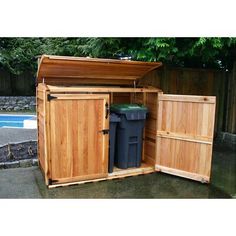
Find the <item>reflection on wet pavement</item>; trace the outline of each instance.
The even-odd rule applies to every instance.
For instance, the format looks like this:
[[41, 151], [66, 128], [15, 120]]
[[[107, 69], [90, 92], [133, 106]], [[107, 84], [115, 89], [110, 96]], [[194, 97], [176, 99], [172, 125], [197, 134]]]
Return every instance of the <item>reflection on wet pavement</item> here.
[[39, 188], [42, 197], [51, 198], [232, 198], [236, 193], [236, 157], [235, 152], [229, 150], [223, 147], [216, 146], [214, 147], [213, 162], [211, 180], [211, 184], [204, 184], [190, 180], [161, 173], [155, 173], [122, 179], [91, 183], [67, 187], [63, 187], [49, 190], [39, 180]]
[[0, 198], [236, 198], [236, 153], [226, 148], [215, 145], [214, 147], [211, 180], [211, 184], [204, 184], [194, 181], [161, 173], [153, 173], [151, 174], [114, 180], [109, 180], [100, 182], [77, 185], [66, 187], [61, 187], [48, 190], [44, 183], [43, 177], [38, 167], [22, 168], [4, 170], [0, 170]]

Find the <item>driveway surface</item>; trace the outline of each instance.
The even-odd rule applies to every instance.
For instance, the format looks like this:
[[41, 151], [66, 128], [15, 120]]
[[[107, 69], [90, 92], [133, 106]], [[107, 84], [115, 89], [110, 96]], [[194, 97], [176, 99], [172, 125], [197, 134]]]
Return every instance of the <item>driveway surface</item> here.
[[20, 142], [33, 140], [37, 140], [37, 129], [33, 129], [15, 128], [0, 128], [0, 146], [10, 143]]
[[124, 178], [122, 179], [105, 181], [94, 183], [90, 183], [52, 189], [48, 189], [44, 184], [44, 181], [41, 173], [38, 167], [21, 168], [0, 170], [0, 198], [236, 198], [236, 153], [222, 146], [215, 145], [213, 155], [213, 162], [211, 178], [211, 184], [204, 184], [190, 180], [161, 173], [155, 173], [133, 177]]

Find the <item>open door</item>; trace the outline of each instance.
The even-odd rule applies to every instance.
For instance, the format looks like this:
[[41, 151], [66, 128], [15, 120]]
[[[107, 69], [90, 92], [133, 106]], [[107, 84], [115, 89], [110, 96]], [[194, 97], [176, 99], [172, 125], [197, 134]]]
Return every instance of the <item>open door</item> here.
[[79, 181], [106, 177], [108, 174], [108, 146], [109, 134], [108, 136], [109, 122], [108, 111], [109, 95], [105, 94], [54, 94], [48, 95], [49, 109], [50, 150], [49, 151], [49, 184], [54, 184]]
[[210, 182], [212, 151], [214, 129], [215, 111], [215, 97], [203, 96], [170, 95], [169, 95], [160, 94], [158, 98], [158, 110], [157, 133], [156, 163], [155, 170], [203, 182]]

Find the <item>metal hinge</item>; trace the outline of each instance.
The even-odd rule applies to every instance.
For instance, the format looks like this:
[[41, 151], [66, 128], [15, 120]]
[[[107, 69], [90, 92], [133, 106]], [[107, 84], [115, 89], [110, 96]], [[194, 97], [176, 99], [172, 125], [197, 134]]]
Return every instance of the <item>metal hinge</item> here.
[[48, 179], [49, 185], [51, 185], [58, 182], [58, 180], [56, 180]]
[[51, 101], [52, 99], [56, 99], [58, 97], [52, 96], [49, 94], [47, 96], [47, 101]]

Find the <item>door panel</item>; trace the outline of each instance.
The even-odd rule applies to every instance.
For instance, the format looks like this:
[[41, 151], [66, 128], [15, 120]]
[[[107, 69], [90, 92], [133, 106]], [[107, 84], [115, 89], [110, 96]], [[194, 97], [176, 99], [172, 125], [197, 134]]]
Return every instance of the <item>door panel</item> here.
[[106, 108], [105, 104], [109, 102], [108, 95], [79, 95], [52, 95], [57, 98], [50, 101], [50, 131], [51, 140], [50, 147], [51, 179], [58, 182], [63, 182], [90, 179], [88, 178], [98, 178], [107, 176], [108, 170], [108, 135], [104, 135], [101, 130], [109, 128], [109, 120], [106, 116]]
[[192, 96], [180, 95], [165, 95], [163, 94], [158, 96], [158, 111], [157, 134], [156, 165], [156, 170], [196, 180], [209, 182], [210, 178], [212, 152], [215, 112], [215, 97]]

